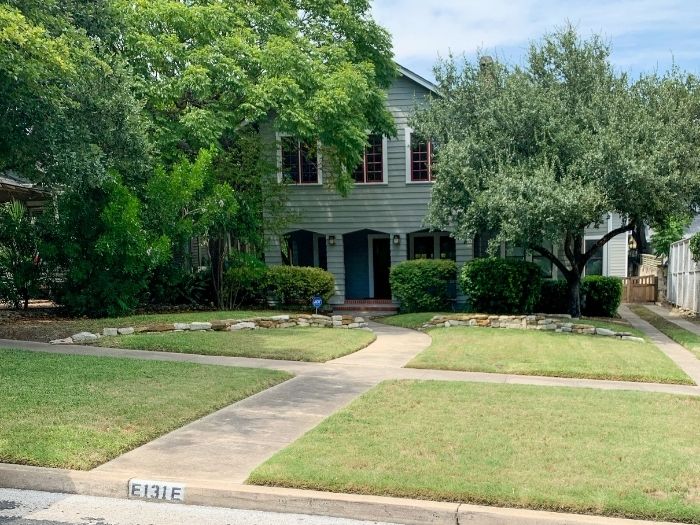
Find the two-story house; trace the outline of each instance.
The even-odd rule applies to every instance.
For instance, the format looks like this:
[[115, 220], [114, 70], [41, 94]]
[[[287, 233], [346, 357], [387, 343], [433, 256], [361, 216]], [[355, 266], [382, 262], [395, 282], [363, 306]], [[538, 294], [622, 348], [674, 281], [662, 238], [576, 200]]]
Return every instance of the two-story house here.
[[[397, 137], [370, 136], [362, 164], [354, 170], [355, 187], [349, 196], [343, 197], [323, 185], [323, 165], [317, 153], [293, 138], [276, 133], [270, 128], [265, 131], [266, 139], [276, 144], [279, 177], [290, 181], [288, 205], [297, 219], [282, 238], [269, 237], [265, 255], [267, 265], [289, 264], [325, 268], [335, 276], [336, 292], [330, 302], [337, 310], [394, 310], [389, 283], [390, 267], [404, 260], [418, 258], [454, 259], [459, 265], [486, 253], [487, 240], [479, 237], [468, 242], [457, 241], [446, 231], [429, 231], [424, 223], [433, 183], [431, 144], [417, 140], [407, 122], [417, 104], [423, 103], [429, 95], [438, 93], [434, 84], [399, 65], [399, 74], [389, 89], [387, 103], [396, 123]], [[612, 240], [588, 265], [588, 273], [623, 276], [627, 273], [627, 236], [621, 235]], [[521, 247], [503, 245], [500, 254], [509, 258], [527, 258], [541, 265], [546, 276], [557, 278], [556, 271], [548, 260], [530, 256]], [[586, 230], [586, 243], [595, 241], [608, 231], [620, 225], [620, 218], [612, 215], [605, 219], [600, 228]]]

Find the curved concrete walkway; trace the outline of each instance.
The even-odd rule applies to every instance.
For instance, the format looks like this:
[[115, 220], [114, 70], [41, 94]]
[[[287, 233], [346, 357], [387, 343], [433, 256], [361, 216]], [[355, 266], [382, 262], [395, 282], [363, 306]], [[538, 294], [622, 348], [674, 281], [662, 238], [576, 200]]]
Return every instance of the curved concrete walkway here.
[[663, 352], [697, 384], [700, 385], [700, 362], [695, 355], [682, 346], [671, 339], [649, 323], [635, 314], [625, 305], [621, 305], [618, 310], [619, 315], [628, 321], [632, 326], [644, 332], [659, 349]]
[[694, 323], [686, 319], [679, 315], [674, 315], [668, 308], [653, 304], [645, 304], [643, 306], [670, 322], [696, 335], [700, 336], [700, 324]]

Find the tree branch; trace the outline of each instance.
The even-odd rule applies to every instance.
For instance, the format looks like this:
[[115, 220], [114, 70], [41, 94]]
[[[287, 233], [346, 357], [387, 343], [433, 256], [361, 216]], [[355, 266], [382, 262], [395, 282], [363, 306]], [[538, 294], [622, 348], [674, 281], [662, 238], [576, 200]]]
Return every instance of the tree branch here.
[[549, 260], [566, 276], [570, 271], [559, 259], [549, 250], [543, 247], [530, 244], [528, 244], [528, 248], [538, 253]]
[[594, 252], [598, 249], [602, 247], [613, 238], [618, 235], [625, 232], [634, 230], [635, 226], [635, 221], [631, 221], [626, 225], [621, 226], [609, 232], [598, 240], [587, 252], [583, 254], [581, 258], [581, 262], [585, 265], [592, 256]]

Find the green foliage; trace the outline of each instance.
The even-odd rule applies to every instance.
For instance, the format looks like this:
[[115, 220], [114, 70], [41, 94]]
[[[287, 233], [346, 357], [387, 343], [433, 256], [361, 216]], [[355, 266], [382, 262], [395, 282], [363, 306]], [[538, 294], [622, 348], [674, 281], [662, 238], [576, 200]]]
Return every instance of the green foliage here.
[[[452, 57], [439, 63], [435, 73], [442, 96], [431, 99], [429, 105], [411, 120], [415, 131], [436, 141], [436, 178], [428, 218], [430, 227], [453, 230], [459, 239], [469, 240], [480, 231], [493, 232], [496, 241], [511, 241], [547, 256], [569, 280], [579, 280], [593, 251], [584, 252], [583, 232], [588, 225], [601, 223], [610, 211], [629, 220], [603, 239], [602, 243], [639, 225], [661, 223], [673, 216], [690, 212], [700, 206], [700, 127], [696, 126], [700, 108], [700, 78], [673, 70], [662, 75], [651, 74], [632, 81], [612, 67], [608, 45], [596, 35], [584, 41], [570, 25], [533, 43], [523, 65], [485, 64], [483, 68], [477, 63]], [[562, 255], [545, 250], [546, 246], [563, 246]]]
[[450, 295], [449, 284], [456, 279], [456, 262], [449, 260], [439, 260], [419, 259], [401, 262], [391, 268], [390, 280], [392, 293], [400, 302], [401, 312], [420, 312], [445, 310], [450, 308]]
[[682, 238], [685, 231], [692, 222], [692, 216], [685, 214], [680, 216], [672, 216], [662, 223], [653, 226], [653, 232], [651, 240], [651, 246], [657, 256], [668, 257], [670, 252], [670, 245]]
[[[582, 297], [583, 306], [582, 315], [594, 317], [614, 317], [621, 302], [622, 296], [622, 280], [616, 277], [598, 276], [586, 276], [582, 281], [580, 293]], [[538, 312], [562, 314], [569, 312], [569, 285], [566, 280], [546, 280], [542, 282], [540, 301], [536, 309]]]
[[518, 260], [509, 260], [493, 257], [473, 260], [464, 265], [459, 277], [459, 285], [469, 300], [470, 308], [474, 311], [492, 314], [519, 314], [532, 312], [539, 300], [541, 283], [541, 270], [537, 264]]
[[128, 313], [136, 307], [147, 286], [150, 271], [167, 261], [170, 256], [167, 239], [163, 237], [155, 237], [143, 229], [140, 202], [124, 184], [115, 178], [101, 190], [96, 189], [89, 192], [67, 192], [57, 197], [57, 213], [42, 215], [46, 241], [42, 252], [56, 273], [57, 300], [73, 314], [98, 316], [103, 315], [113, 316]]
[[616, 277], [600, 276], [588, 276], [582, 281], [581, 292], [584, 297], [583, 313], [587, 316], [614, 317], [621, 303], [623, 287], [622, 280]]
[[700, 232], [693, 235], [690, 239], [689, 244], [690, 251], [692, 255], [694, 262], [700, 262]]
[[27, 307], [30, 297], [36, 294], [41, 280], [42, 274], [38, 250], [39, 238], [37, 228], [32, 221], [26, 208], [21, 202], [13, 201], [0, 205], [0, 302], [11, 304], [14, 308]]
[[323, 298], [324, 302], [328, 301], [335, 292], [335, 279], [331, 273], [320, 268], [287, 266], [273, 266], [268, 269], [266, 280], [269, 295], [279, 300], [282, 304], [306, 307], [310, 307], [312, 298], [317, 295]]
[[550, 280], [542, 280], [539, 303], [535, 309], [536, 312], [541, 313], [563, 314], [569, 312], [569, 287], [568, 282], [564, 279]]
[[211, 276], [208, 270], [192, 270], [185, 267], [182, 263], [170, 260], [167, 264], [160, 265], [151, 272], [146, 291], [143, 301], [156, 306], [184, 305], [193, 306], [204, 305], [208, 306], [212, 304]]
[[224, 308], [235, 309], [243, 305], [259, 305], [264, 302], [266, 293], [265, 285], [267, 274], [267, 268], [264, 262], [249, 254], [240, 252], [234, 252], [229, 259], [229, 267], [224, 274], [223, 286]]
[[[152, 0], [148, 1], [114, 0], [114, 4], [123, 17], [125, 29], [120, 49], [140, 79], [140, 92], [155, 130], [154, 138], [166, 162], [175, 160], [182, 152], [192, 157], [201, 149], [215, 144], [227, 149], [230, 142], [251, 126], [266, 121], [274, 114], [279, 128], [312, 142], [319, 140], [324, 144], [324, 157], [340, 166], [354, 166], [364, 148], [367, 130], [391, 134], [395, 131], [390, 114], [384, 105], [385, 92], [395, 72], [389, 35], [371, 19], [368, 2], [341, 2], [281, 0], [273, 3], [235, 0], [209, 1]], [[350, 181], [348, 172], [336, 180], [336, 187], [343, 190]]]

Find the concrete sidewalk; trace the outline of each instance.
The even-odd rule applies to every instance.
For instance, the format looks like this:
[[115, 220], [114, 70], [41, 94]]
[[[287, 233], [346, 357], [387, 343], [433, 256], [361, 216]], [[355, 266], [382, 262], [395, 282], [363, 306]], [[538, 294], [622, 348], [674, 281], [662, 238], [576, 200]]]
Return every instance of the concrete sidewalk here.
[[678, 326], [699, 336], [700, 336], [700, 325], [692, 322], [679, 315], [675, 315], [667, 308], [661, 306], [649, 304], [645, 304], [644, 307], [662, 317], [666, 320]]
[[658, 348], [662, 351], [697, 384], [700, 385], [700, 361], [689, 351], [679, 344], [672, 340], [649, 323], [635, 314], [625, 305], [621, 305], [617, 312], [634, 327], [644, 332]]

